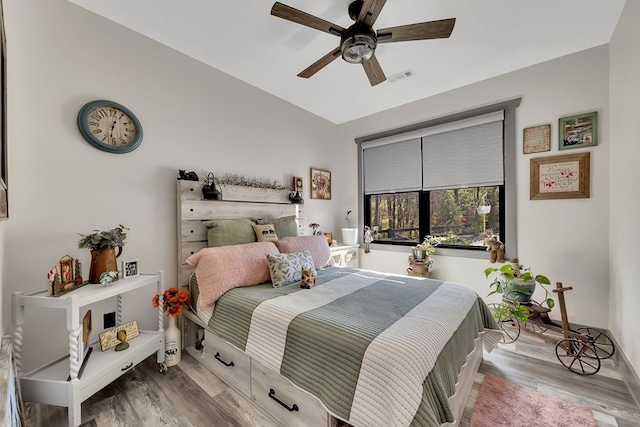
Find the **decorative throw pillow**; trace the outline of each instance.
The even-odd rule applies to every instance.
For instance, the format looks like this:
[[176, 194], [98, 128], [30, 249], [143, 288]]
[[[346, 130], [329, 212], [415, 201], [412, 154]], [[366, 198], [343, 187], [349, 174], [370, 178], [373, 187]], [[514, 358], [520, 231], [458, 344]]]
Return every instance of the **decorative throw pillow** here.
[[305, 250], [304, 251], [287, 254], [268, 254], [266, 255], [269, 266], [269, 271], [273, 287], [277, 288], [288, 284], [300, 281], [302, 278], [302, 268], [310, 270], [316, 275], [313, 259], [309, 251]]
[[203, 223], [208, 229], [207, 234], [209, 247], [216, 247], [250, 243], [258, 241], [252, 226], [256, 223], [248, 218], [243, 219], [221, 219], [205, 221]]
[[263, 224], [265, 225], [258, 224], [254, 224], [253, 227], [256, 236], [259, 242], [270, 241], [274, 241], [279, 239], [275, 231], [273, 224]]
[[257, 219], [256, 222], [258, 224], [274, 224], [275, 231], [279, 238], [286, 237], [294, 237], [298, 236], [296, 218], [295, 214], [291, 216], [289, 216], [278, 218], [265, 218]]
[[279, 254], [278, 250], [273, 242], [256, 242], [245, 244], [222, 247], [204, 248], [185, 260], [190, 265], [194, 266], [199, 290], [197, 305], [198, 311], [202, 311], [212, 306], [220, 296], [232, 288], [250, 286], [268, 282], [270, 278], [269, 266], [264, 254]]
[[314, 263], [316, 269], [324, 267], [331, 264], [332, 259], [331, 252], [326, 238], [322, 235], [312, 236], [284, 237], [280, 236], [280, 239], [274, 242], [281, 253], [292, 253], [304, 250], [306, 249], [311, 253]]

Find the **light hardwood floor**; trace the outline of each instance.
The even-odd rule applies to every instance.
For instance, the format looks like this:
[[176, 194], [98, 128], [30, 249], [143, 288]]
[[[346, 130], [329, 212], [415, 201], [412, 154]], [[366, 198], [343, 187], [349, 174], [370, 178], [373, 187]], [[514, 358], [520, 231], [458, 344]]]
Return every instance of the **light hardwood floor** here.
[[[154, 357], [150, 357], [138, 366], [82, 404], [82, 414], [83, 426], [217, 426], [256, 426], [275, 427], [279, 424], [253, 405], [250, 400], [229, 387], [199, 364], [197, 360], [183, 352], [183, 359], [179, 366], [170, 368], [166, 375], [159, 374]], [[485, 374], [492, 374], [557, 397], [579, 403], [592, 409], [599, 427], [640, 427], [640, 409], [635, 403], [611, 360], [603, 360], [603, 366], [596, 375], [585, 377], [572, 373], [558, 362], [555, 355], [555, 347], [529, 335], [523, 334], [515, 344], [501, 345], [489, 355], [486, 351], [460, 426], [468, 426], [472, 409]], [[66, 426], [66, 408], [26, 403], [27, 426]], [[198, 379], [199, 385], [193, 380]]]

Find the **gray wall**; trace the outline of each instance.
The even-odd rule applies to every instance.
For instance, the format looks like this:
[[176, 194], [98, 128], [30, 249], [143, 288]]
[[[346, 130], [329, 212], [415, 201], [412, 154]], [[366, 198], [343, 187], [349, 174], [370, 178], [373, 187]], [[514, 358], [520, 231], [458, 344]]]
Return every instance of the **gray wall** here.
[[638, 101], [640, 97], [640, 58], [638, 54], [640, 50], [640, 28], [637, 23], [640, 18], [640, 1], [627, 1], [623, 14], [610, 43], [611, 153], [610, 193], [610, 250], [609, 254], [610, 272], [609, 326], [635, 369], [636, 373], [640, 373], [640, 311], [637, 306], [640, 299], [640, 287], [638, 283], [637, 272], [640, 235], [640, 229], [637, 225], [637, 213], [640, 206], [640, 191], [637, 186], [640, 179], [640, 170], [637, 163], [640, 158], [640, 140], [638, 130]]
[[[11, 218], [6, 224], [4, 239], [5, 254], [3, 319], [5, 333], [10, 330], [10, 293], [46, 289], [46, 273], [65, 253], [78, 258], [88, 267], [89, 252], [77, 248], [78, 234], [125, 224], [130, 230], [122, 258], [139, 258], [142, 271], [166, 270], [169, 285], [176, 284], [176, 208], [175, 183], [178, 168], [198, 171], [231, 172], [289, 183], [292, 175], [303, 176], [308, 189], [309, 167], [336, 169], [335, 158], [345, 158], [346, 147], [336, 145], [335, 125], [64, 0], [4, 0], [9, 52], [9, 117]], [[84, 141], [76, 127], [77, 112], [88, 101], [105, 98], [125, 105], [139, 117], [145, 132], [141, 147], [128, 155], [114, 155], [97, 150]], [[27, 353], [25, 362], [28, 367], [56, 354], [66, 354], [66, 333], [61, 313], [43, 311], [29, 314], [25, 332], [25, 345], [32, 349], [45, 342], [44, 351]], [[333, 213], [350, 195], [336, 185], [332, 201], [306, 201], [306, 217], [329, 231], [338, 220]], [[135, 307], [127, 320], [137, 319], [141, 327], [152, 328], [155, 322], [148, 291], [126, 298], [126, 304]], [[94, 334], [102, 327], [102, 307], [94, 308]], [[334, 170], [334, 182], [345, 180], [346, 171]], [[139, 308], [149, 306], [149, 313]]]
[[[545, 274], [552, 282], [559, 281], [574, 286], [574, 290], [566, 295], [569, 319], [574, 322], [607, 328], [608, 321], [608, 241], [606, 237], [609, 225], [609, 131], [608, 46], [598, 47], [503, 75], [352, 122], [340, 127], [345, 141], [351, 137], [379, 132], [408, 124], [444, 116], [505, 100], [522, 97], [521, 105], [516, 109], [517, 233], [517, 248], [508, 248], [508, 252], [515, 255], [525, 267], [530, 267], [535, 274]], [[530, 159], [558, 154], [558, 118], [591, 111], [599, 111], [600, 139], [597, 147], [569, 150], [561, 153], [591, 152], [591, 197], [587, 199], [543, 200], [529, 201]], [[482, 271], [489, 266], [488, 255], [483, 260], [435, 255], [435, 273], [437, 278], [470, 284], [482, 297], [488, 294], [488, 282]], [[402, 274], [407, 268], [408, 247], [404, 252], [375, 251], [361, 256], [361, 267], [383, 269]], [[551, 123], [551, 152], [522, 155], [522, 129], [526, 127]], [[544, 294], [536, 290], [535, 299], [542, 300]]]

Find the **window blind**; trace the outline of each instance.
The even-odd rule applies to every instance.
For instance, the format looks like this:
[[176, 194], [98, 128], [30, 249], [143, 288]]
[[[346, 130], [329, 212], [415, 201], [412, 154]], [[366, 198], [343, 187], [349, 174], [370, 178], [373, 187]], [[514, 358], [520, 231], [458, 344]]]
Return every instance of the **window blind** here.
[[422, 189], [426, 191], [432, 190], [500, 185], [504, 184], [503, 145], [503, 111], [499, 114], [493, 113], [465, 120], [431, 128], [422, 139], [423, 162], [422, 166], [423, 176]]
[[420, 137], [408, 140], [380, 145], [374, 145], [363, 149], [364, 193], [369, 194], [390, 193], [408, 191], [419, 191], [422, 187], [422, 167], [421, 142]]

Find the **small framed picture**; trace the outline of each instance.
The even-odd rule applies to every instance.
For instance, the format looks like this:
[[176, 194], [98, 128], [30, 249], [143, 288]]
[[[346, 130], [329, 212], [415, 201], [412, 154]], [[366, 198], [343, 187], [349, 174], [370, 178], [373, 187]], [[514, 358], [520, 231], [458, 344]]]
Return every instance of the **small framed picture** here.
[[330, 171], [313, 168], [310, 169], [311, 187], [311, 199], [331, 200], [331, 173]]
[[302, 194], [303, 190], [303, 178], [301, 177], [294, 176], [292, 179], [292, 185], [293, 191], [301, 192]]
[[122, 274], [124, 279], [137, 276], [140, 274], [139, 269], [139, 260], [126, 260], [122, 261]]
[[525, 128], [523, 131], [523, 154], [527, 154], [550, 151], [550, 123], [545, 125], [536, 126]]
[[592, 112], [583, 114], [560, 118], [559, 121], [559, 150], [596, 146], [598, 143], [598, 126], [597, 122], [598, 112]]

